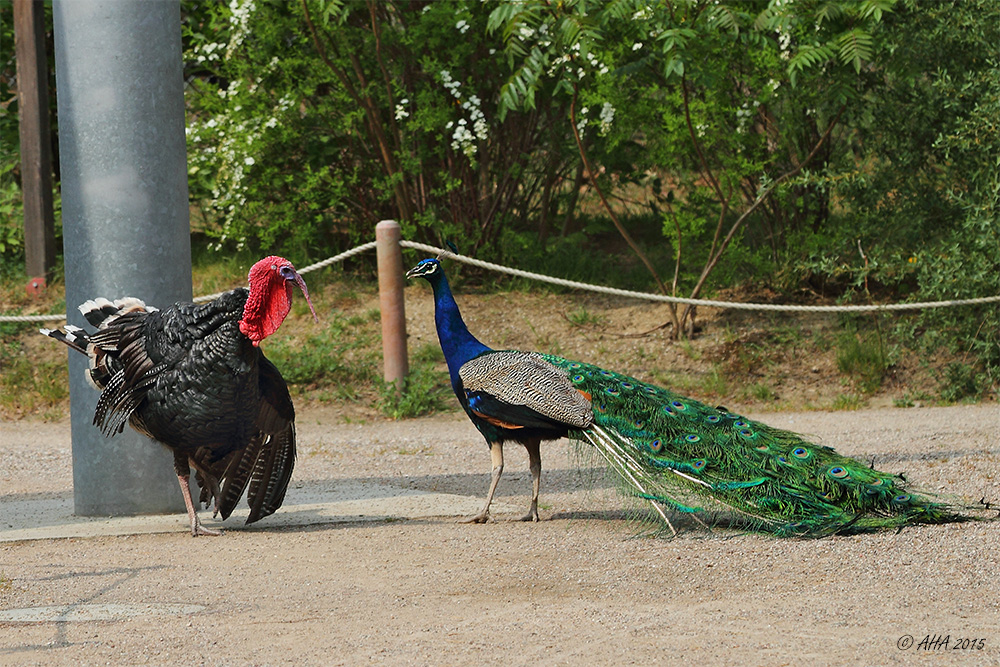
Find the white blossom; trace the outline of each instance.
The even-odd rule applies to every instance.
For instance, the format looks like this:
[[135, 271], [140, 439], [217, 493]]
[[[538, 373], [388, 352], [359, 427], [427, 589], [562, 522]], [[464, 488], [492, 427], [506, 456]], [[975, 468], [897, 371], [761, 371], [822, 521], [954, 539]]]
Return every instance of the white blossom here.
[[579, 118], [576, 126], [579, 134], [582, 136], [584, 134], [587, 122], [586, 116], [589, 110], [589, 107], [581, 107], [579, 114]]
[[610, 130], [615, 114], [615, 109], [612, 104], [605, 102], [602, 107], [599, 117], [601, 125], [600, 126], [600, 132], [601, 136], [607, 135]]

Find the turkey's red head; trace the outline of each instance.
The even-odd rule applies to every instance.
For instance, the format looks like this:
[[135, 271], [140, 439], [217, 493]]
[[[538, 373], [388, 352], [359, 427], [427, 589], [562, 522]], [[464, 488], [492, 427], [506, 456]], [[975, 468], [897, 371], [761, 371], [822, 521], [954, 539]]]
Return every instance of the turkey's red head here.
[[276, 332], [291, 309], [293, 285], [297, 285], [301, 290], [316, 321], [318, 318], [311, 302], [305, 282], [287, 259], [276, 256], [269, 256], [257, 262], [251, 269], [248, 276], [250, 293], [245, 306], [243, 317], [239, 322], [240, 331], [249, 338], [255, 346], [268, 336]]

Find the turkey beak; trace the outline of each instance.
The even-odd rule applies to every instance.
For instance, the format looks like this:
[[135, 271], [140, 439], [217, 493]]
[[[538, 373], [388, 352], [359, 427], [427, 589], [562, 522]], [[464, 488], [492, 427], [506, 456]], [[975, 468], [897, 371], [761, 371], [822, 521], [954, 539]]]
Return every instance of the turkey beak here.
[[306, 300], [312, 314], [314, 318], [315, 322], [319, 323], [319, 319], [311, 301], [306, 284], [298, 272], [294, 272], [294, 277], [292, 279], [298, 286], [302, 292]]

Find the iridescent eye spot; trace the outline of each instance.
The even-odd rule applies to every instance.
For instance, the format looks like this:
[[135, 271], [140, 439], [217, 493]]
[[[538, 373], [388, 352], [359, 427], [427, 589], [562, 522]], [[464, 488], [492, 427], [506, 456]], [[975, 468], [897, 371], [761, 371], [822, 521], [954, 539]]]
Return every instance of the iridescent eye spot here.
[[645, 422], [642, 420], [637, 420], [633, 422], [633, 426], [637, 429], [641, 429], [645, 427]]
[[844, 468], [840, 466], [834, 466], [828, 469], [828, 474], [835, 479], [845, 479], [849, 477], [849, 472]]
[[619, 392], [617, 388], [613, 387], [606, 387], [605, 389], [605, 393], [612, 396], [618, 396], [620, 392]]
[[656, 439], [648, 443], [648, 447], [654, 452], [659, 452], [662, 448], [662, 443], [660, 439]]
[[697, 459], [690, 464], [695, 470], [700, 471], [706, 467], [707, 463], [706, 459]]
[[634, 389], [634, 384], [631, 383], [627, 381], [623, 381], [620, 383], [622, 388], [628, 390]]
[[658, 392], [655, 388], [647, 386], [643, 386], [643, 391], [649, 395], [654, 395]]
[[664, 405], [662, 408], [662, 411], [667, 414], [672, 416], [676, 416], [676, 414], [672, 408], [668, 405]]
[[740, 428], [745, 428], [749, 426], [750, 425], [746, 422], [741, 420], [742, 421], [736, 421], [734, 424], [735, 427]]
[[901, 494], [893, 498], [893, 502], [898, 503], [906, 503], [910, 501], [911, 497], [909, 494]]
[[786, 457], [782, 455], [777, 456], [777, 461], [780, 463], [785, 464], [789, 463]]
[[697, 442], [701, 440], [700, 436], [699, 436], [695, 434], [690, 434], [685, 436], [685, 440], [689, 442]]
[[880, 478], [877, 479], [870, 483], [870, 486], [876, 487], [880, 487], [886, 484], [885, 480]]
[[595, 406], [595, 410], [600, 413], [605, 413], [606, 411], [606, 404], [602, 403], [599, 404]]
[[753, 432], [747, 429], [743, 429], [738, 432], [741, 436], [749, 438], [749, 437], [753, 437]]
[[767, 445], [760, 445], [756, 447], [757, 450], [764, 451], [768, 451], [768, 449], [769, 449]]
[[683, 403], [679, 401], [673, 401], [671, 404], [673, 407], [681, 411], [686, 410], [686, 405]]
[[706, 421], [710, 423], [717, 423], [722, 419], [717, 415], [708, 415], [710, 416], [706, 417]]
[[792, 450], [792, 456], [801, 459], [806, 459], [810, 457], [810, 452], [804, 448], [800, 447]]
[[603, 369], [599, 371], [601, 375], [605, 376], [606, 377], [612, 377], [613, 373], [610, 372]]
[[577, 369], [582, 368], [582, 364], [581, 364], [577, 362], [572, 362], [569, 364], [569, 368], [573, 369]]
[[572, 375], [571, 381], [574, 383], [580, 383], [584, 381], [585, 379], [583, 375], [578, 374], [573, 376]]

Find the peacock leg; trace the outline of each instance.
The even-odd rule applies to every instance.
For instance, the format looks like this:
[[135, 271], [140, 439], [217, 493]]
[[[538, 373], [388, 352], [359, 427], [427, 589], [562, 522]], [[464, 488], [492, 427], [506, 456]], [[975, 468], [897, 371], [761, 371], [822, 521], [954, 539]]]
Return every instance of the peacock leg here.
[[481, 512], [475, 516], [464, 521], [466, 523], [485, 523], [493, 520], [489, 513], [489, 508], [502, 473], [503, 469], [503, 445], [499, 442], [490, 443], [490, 450], [492, 462], [492, 478], [485, 504]]
[[189, 481], [190, 471], [189, 464], [186, 456], [176, 453], [174, 454], [174, 465], [178, 480], [185, 503], [193, 537], [201, 535], [214, 536], [222, 535], [222, 532], [206, 528], [202, 526], [196, 512], [191, 494]]
[[540, 439], [533, 439], [524, 444], [529, 456], [529, 465], [532, 476], [532, 497], [530, 507], [528, 513], [521, 517], [521, 521], [531, 521], [536, 522], [540, 521], [537, 509], [540, 485], [541, 462], [540, 455]]

